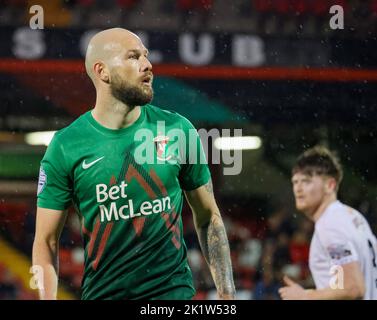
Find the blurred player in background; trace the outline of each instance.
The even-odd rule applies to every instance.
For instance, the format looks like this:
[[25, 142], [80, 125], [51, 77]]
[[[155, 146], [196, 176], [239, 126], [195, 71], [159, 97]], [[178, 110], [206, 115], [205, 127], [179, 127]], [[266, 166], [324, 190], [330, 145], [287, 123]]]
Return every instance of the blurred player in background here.
[[135, 135], [140, 129], [152, 131], [152, 144], [155, 159], [166, 160], [177, 156], [170, 153], [169, 138], [158, 132], [157, 121], [164, 121], [167, 130], [179, 129], [186, 135], [194, 130], [197, 147], [185, 145], [188, 157], [194, 152], [204, 155], [199, 136], [191, 123], [178, 114], [160, 109], [149, 104], [153, 98], [152, 79], [152, 66], [148, 59], [148, 52], [138, 36], [124, 29], [116, 28], [97, 33], [91, 40], [88, 46], [85, 63], [87, 72], [94, 84], [97, 94], [95, 107], [81, 116], [69, 126], [56, 133], [41, 163], [38, 193], [36, 231], [33, 249], [33, 264], [43, 267], [43, 289], [39, 291], [41, 299], [56, 299], [58, 282], [58, 246], [60, 234], [66, 218], [65, 212], [72, 200], [80, 216], [85, 249], [85, 269], [82, 284], [82, 299], [191, 299], [195, 293], [191, 271], [187, 262], [187, 250], [184, 242], [181, 215], [184, 193], [192, 210], [199, 242], [212, 274], [220, 299], [234, 299], [235, 292], [228, 241], [223, 222], [214, 197], [210, 174], [207, 163], [183, 161], [177, 157], [178, 161], [140, 164], [134, 158], [135, 150], [141, 143], [134, 140]]
[[337, 200], [337, 192], [342, 179], [342, 168], [337, 158], [327, 149], [323, 147], [314, 147], [300, 155], [292, 171], [292, 181], [297, 210], [301, 211], [315, 223], [315, 229], [310, 248], [309, 266], [317, 289], [306, 290], [285, 275], [284, 280], [287, 285], [279, 290], [281, 297], [286, 300], [291, 299], [377, 299], [377, 260], [376, 256], [377, 246], [376, 239], [367, 221], [359, 212]]

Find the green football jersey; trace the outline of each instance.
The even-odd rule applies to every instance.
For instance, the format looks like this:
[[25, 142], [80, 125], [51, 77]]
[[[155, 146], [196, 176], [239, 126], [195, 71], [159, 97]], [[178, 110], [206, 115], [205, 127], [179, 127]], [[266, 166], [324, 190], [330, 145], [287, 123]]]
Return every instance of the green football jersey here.
[[99, 124], [89, 111], [55, 134], [42, 160], [38, 185], [38, 207], [60, 210], [67, 209], [73, 203], [80, 218], [85, 249], [85, 268], [82, 283], [82, 299], [191, 299], [195, 293], [191, 271], [187, 262], [187, 250], [184, 240], [181, 214], [183, 202], [183, 190], [191, 191], [207, 183], [210, 178], [210, 174], [198, 133], [190, 122], [179, 114], [161, 109], [148, 104], [142, 107], [140, 116], [131, 126], [117, 130], [106, 128]]

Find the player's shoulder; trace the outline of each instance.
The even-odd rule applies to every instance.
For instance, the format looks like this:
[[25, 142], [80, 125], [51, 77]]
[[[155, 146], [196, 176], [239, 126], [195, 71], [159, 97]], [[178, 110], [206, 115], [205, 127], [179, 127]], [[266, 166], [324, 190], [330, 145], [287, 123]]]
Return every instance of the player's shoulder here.
[[150, 117], [155, 119], [152, 120], [160, 120], [166, 121], [170, 123], [177, 123], [179, 127], [180, 126], [190, 128], [194, 127], [192, 123], [185, 117], [179, 113], [166, 107], [162, 106], [163, 107], [158, 107], [151, 104], [147, 105], [143, 107], [146, 108], [147, 113]]
[[315, 225], [316, 230], [336, 230], [340, 232], [347, 232], [352, 221], [355, 216], [359, 216], [359, 213], [354, 209], [348, 206], [338, 200], [331, 204], [325, 211]]
[[80, 116], [67, 126], [62, 128], [55, 133], [54, 136], [54, 140], [56, 144], [56, 142], [65, 143], [66, 141], [70, 141], [73, 138], [77, 139], [77, 137], [82, 135], [87, 121], [86, 122], [86, 119], [88, 111]]

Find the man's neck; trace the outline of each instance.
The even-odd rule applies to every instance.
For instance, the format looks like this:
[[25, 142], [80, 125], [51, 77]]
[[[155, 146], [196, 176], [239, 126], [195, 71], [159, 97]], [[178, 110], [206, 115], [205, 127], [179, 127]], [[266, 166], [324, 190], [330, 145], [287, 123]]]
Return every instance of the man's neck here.
[[334, 202], [337, 201], [337, 198], [335, 194], [330, 196], [321, 203], [319, 207], [315, 210], [313, 214], [310, 215], [312, 220], [316, 223], [323, 214], [328, 207], [330, 205]]
[[120, 129], [125, 128], [132, 125], [139, 117], [141, 113], [141, 107], [139, 106], [131, 107], [125, 104], [120, 101], [113, 98], [111, 100], [103, 101], [97, 97], [97, 101], [92, 113], [93, 118], [99, 123], [103, 126], [110, 129]]

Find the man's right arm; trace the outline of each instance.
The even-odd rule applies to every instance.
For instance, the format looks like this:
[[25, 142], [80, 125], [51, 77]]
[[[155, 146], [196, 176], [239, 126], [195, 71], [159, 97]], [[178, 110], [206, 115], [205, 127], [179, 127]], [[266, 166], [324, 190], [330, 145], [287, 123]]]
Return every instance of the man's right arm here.
[[59, 240], [66, 218], [66, 212], [63, 210], [55, 210], [37, 207], [36, 228], [32, 254], [33, 266], [38, 266], [43, 271], [37, 275], [42, 277], [38, 280], [39, 295], [41, 300], [56, 300], [57, 296], [58, 280], [58, 264]]

